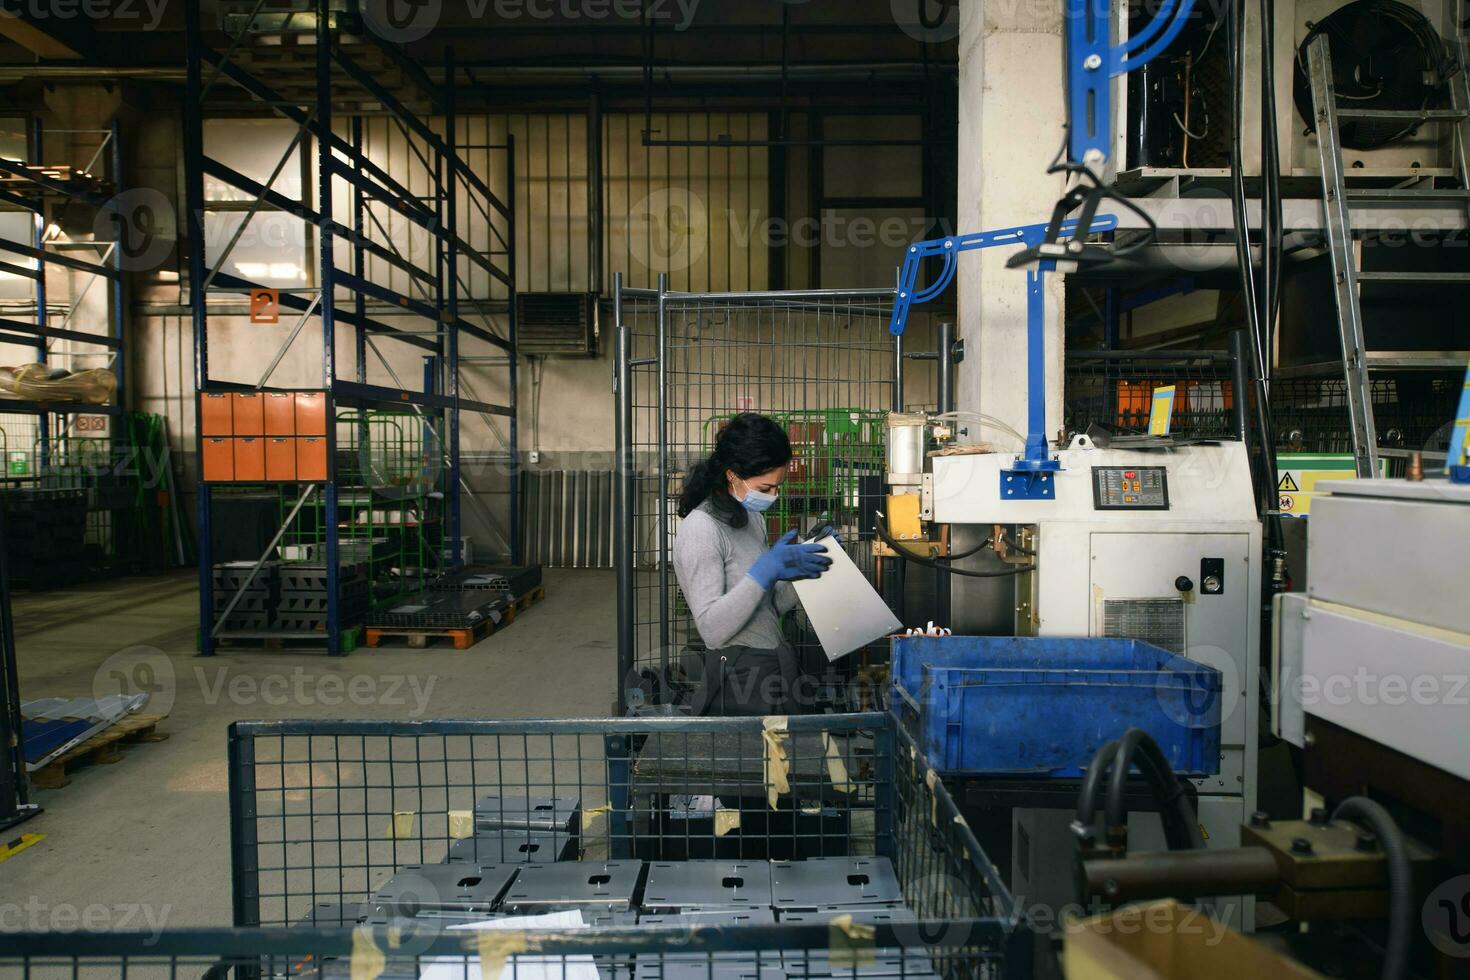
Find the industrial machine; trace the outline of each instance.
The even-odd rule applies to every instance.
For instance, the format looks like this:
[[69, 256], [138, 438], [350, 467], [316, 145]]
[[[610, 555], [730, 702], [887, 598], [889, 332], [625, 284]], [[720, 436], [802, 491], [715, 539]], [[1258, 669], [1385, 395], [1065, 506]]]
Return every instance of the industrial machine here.
[[[1056, 467], [1037, 478], [1046, 491], [1032, 493], [1009, 453], [958, 450], [924, 453], [934, 431], [944, 438], [955, 422], [906, 415], [890, 417], [887, 535], [904, 550], [923, 556], [963, 527], [980, 529], [1003, 559], [1025, 564], [1017, 576], [1014, 633], [1019, 636], [1137, 638], [1219, 670], [1223, 679], [1219, 773], [1195, 780], [1199, 821], [1208, 847], [1237, 847], [1240, 826], [1255, 808], [1258, 707], [1261, 524], [1257, 518], [1246, 446], [1238, 441], [1179, 445], [1168, 439], [1131, 439], [1105, 447], [1083, 434], [1049, 457]], [[1028, 900], [1058, 907], [1073, 900], [1072, 809], [1015, 809], [1011, 887]], [[1130, 845], [1162, 846], [1163, 836], [1156, 815], [1130, 817]]]
[[[1276, 679], [1272, 726], [1277, 735], [1302, 751], [1305, 786], [1322, 801], [1307, 820], [1275, 820], [1255, 812], [1240, 831], [1238, 846], [1208, 851], [1085, 853], [1081, 875], [1086, 893], [1117, 903], [1159, 896], [1190, 898], [1230, 891], [1271, 902], [1273, 920], [1296, 958], [1330, 975], [1464, 976], [1470, 949], [1463, 918], [1470, 902], [1470, 734], [1467, 719], [1470, 614], [1453, 584], [1463, 578], [1465, 548], [1470, 539], [1470, 486], [1449, 481], [1339, 480], [1315, 502], [1309, 524], [1308, 591], [1277, 597], [1272, 671]], [[1392, 547], [1365, 547], [1368, 540], [1392, 542]]]

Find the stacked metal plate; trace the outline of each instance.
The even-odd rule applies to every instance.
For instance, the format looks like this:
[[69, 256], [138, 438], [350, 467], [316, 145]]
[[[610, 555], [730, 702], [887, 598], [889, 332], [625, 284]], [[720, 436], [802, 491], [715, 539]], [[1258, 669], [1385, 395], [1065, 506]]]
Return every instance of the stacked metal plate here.
[[[759, 952], [751, 950], [707, 953], [668, 953], [651, 957], [639, 957], [635, 964], [634, 976], [640, 980], [759, 980], [784, 980], [785, 975], [780, 952]], [[768, 909], [712, 910], [696, 913], [640, 915], [639, 925], [692, 928], [775, 924], [772, 910]]]
[[533, 914], [573, 907], [585, 909], [605, 909], [610, 912], [632, 910], [645, 865], [640, 861], [583, 861], [524, 865], [502, 900], [502, 909], [512, 914]]
[[544, 863], [575, 860], [577, 856], [576, 842], [571, 836], [512, 829], [480, 833], [452, 842], [445, 860], [451, 863], [502, 863], [507, 864]]
[[234, 602], [233, 608], [222, 626], [224, 630], [243, 631], [266, 631], [275, 628], [280, 585], [279, 574], [280, 563], [273, 561], [263, 562], [252, 577], [255, 564], [249, 560], [216, 564], [213, 569], [213, 608], [217, 619]]
[[306, 915], [295, 923], [297, 926], [322, 928], [351, 927], [363, 922], [372, 911], [372, 905], [365, 903], [326, 903], [319, 903]]
[[[278, 629], [294, 632], [320, 631], [326, 628], [328, 598], [327, 583], [327, 567], [325, 563], [287, 563], [280, 567], [280, 595], [277, 611]], [[340, 626], [352, 626], [361, 623], [366, 613], [370, 597], [367, 565], [357, 561], [339, 563], [338, 588], [338, 613]]]
[[[923, 980], [933, 976], [933, 963], [923, 951], [924, 939], [915, 929], [912, 941], [906, 941], [904, 947], [881, 947], [866, 951], [859, 957], [850, 956], [834, 961], [829, 949], [783, 952], [783, 964], [787, 976], [822, 978], [848, 976], [913, 978]], [[829, 924], [838, 916], [845, 916], [858, 925], [888, 925], [903, 935], [904, 927], [918, 922], [913, 913], [905, 908], [853, 907], [831, 907], [816, 911], [781, 912], [781, 923], [806, 924]]]
[[519, 566], [478, 564], [470, 565], [441, 577], [434, 585], [434, 589], [445, 591], [504, 591], [515, 597], [523, 596], [542, 583], [542, 569], [540, 565]]
[[642, 906], [647, 911], [677, 912], [692, 909], [710, 910], [767, 908], [772, 905], [771, 872], [769, 863], [716, 860], [698, 860], [683, 862], [656, 862], [649, 865]]
[[902, 902], [902, 892], [890, 860], [882, 857], [855, 857], [851, 858], [815, 858], [802, 861], [777, 861], [770, 864], [772, 905], [777, 911], [813, 910], [830, 905], [859, 906]]
[[559, 834], [574, 834], [578, 826], [580, 814], [580, 798], [564, 796], [524, 796], [492, 794], [478, 798], [475, 805], [475, 824], [477, 832], [516, 829]]
[[476, 914], [482, 917], [497, 910], [500, 899], [516, 876], [518, 866], [498, 864], [473, 865], [467, 864], [407, 865], [381, 886], [373, 896], [370, 915], [411, 918], [427, 913], [451, 912]]
[[385, 628], [435, 630], [474, 628], [487, 619], [498, 622], [509, 601], [504, 593], [470, 592], [428, 592], [371, 612], [366, 620], [368, 626]]

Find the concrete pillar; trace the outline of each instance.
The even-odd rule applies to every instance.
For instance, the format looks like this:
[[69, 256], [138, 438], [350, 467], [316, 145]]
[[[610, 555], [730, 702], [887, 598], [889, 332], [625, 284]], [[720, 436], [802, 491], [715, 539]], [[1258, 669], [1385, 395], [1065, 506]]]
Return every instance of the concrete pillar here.
[[[1031, 3], [1014, 0], [961, 0], [959, 50], [959, 155], [957, 231], [963, 233], [1045, 221], [1065, 188], [1061, 177], [1045, 174], [1064, 137], [1063, 27], [1060, 3]], [[999, 417], [1024, 435], [1027, 424], [1026, 276], [1004, 266], [1014, 249], [996, 248], [962, 255], [958, 270], [959, 337], [965, 342], [965, 358], [959, 366], [956, 387], [958, 408]], [[1013, 609], [1013, 579], [956, 579], [953, 591], [956, 628], [969, 632], [1009, 633]], [[1063, 299], [1060, 277], [1051, 275], [1047, 286], [1046, 371], [1048, 437], [1054, 436], [1062, 415]], [[999, 451], [1016, 452], [1021, 448], [1007, 435], [971, 424], [966, 442], [991, 441]], [[956, 546], [963, 548], [988, 533], [988, 528], [958, 534]]]

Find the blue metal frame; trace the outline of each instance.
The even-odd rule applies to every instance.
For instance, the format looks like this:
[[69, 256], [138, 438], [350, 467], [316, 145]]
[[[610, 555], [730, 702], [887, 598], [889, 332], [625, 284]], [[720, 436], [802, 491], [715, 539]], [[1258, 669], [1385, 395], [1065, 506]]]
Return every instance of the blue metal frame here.
[[1166, 0], [1145, 29], [1118, 45], [1113, 44], [1112, 0], [1066, 0], [1066, 36], [1068, 63], [1069, 154], [1072, 161], [1092, 165], [1103, 162], [1111, 156], [1112, 118], [1110, 79], [1139, 68], [1166, 49], [1177, 39], [1191, 15], [1196, 0]]
[[[430, 94], [449, 135], [444, 140], [344, 51], [329, 13], [330, 0], [316, 0], [316, 100], [310, 112], [204, 45], [198, 5], [186, 3], [185, 182], [197, 392], [251, 389], [210, 379], [206, 286], [246, 294], [257, 284], [208, 266], [203, 252], [206, 174], [318, 229], [318, 314], [322, 323], [322, 390], [327, 393], [327, 478], [321, 486], [326, 515], [337, 514], [336, 407], [411, 406], [443, 420], [448, 467], [444, 486], [453, 563], [461, 563], [460, 418], [462, 412], [507, 416], [511, 428], [510, 528], [517, 528], [515, 285], [513, 250], [502, 264], [470, 247], [456, 228], [460, 180], [486, 201], [486, 211], [503, 217], [514, 245], [514, 200], [502, 201], [456, 152], [455, 64], [452, 52], [446, 57], [446, 83]], [[205, 65], [316, 139], [317, 207], [278, 194], [204, 153], [202, 97]], [[364, 154], [362, 117], [354, 114], [345, 140], [333, 130], [334, 73], [370, 93], [410, 139], [422, 140], [432, 158], [430, 197], [418, 197]], [[458, 378], [461, 333], [489, 343], [509, 356], [509, 391], [506, 405], [462, 399]], [[460, 317], [458, 260], [466, 258], [508, 289], [509, 325], [506, 337]], [[389, 387], [367, 382], [366, 352], [370, 333], [419, 348], [429, 355], [423, 391]], [[426, 268], [365, 235], [364, 219], [368, 200], [383, 203], [430, 235], [436, 253]], [[213, 655], [212, 489], [201, 480], [198, 500], [201, 655]], [[324, 527], [329, 599], [325, 640], [330, 653], [341, 654], [341, 625], [338, 606], [339, 536], [335, 519]], [[365, 271], [367, 254], [405, 272], [432, 292], [429, 299], [408, 295], [371, 280]], [[430, 335], [401, 330], [367, 314], [369, 298], [434, 324]], [[351, 380], [338, 375], [335, 345], [338, 324], [354, 328], [355, 354]], [[350, 187], [351, 222], [338, 222], [334, 206], [334, 184], [339, 179]], [[314, 305], [309, 299], [282, 290], [279, 306], [303, 314]], [[352, 246], [351, 269], [336, 265], [333, 243], [339, 236]], [[512, 561], [519, 561], [519, 542], [511, 537]], [[508, 142], [503, 148], [509, 162], [514, 150]], [[513, 167], [507, 163], [511, 188], [515, 187]]]
[[[1024, 453], [1014, 461], [1013, 469], [1001, 472], [1001, 499], [1054, 499], [1055, 485], [1049, 474], [1061, 465], [1049, 456], [1045, 416], [1044, 273], [1056, 270], [1056, 259], [1043, 259], [1027, 271], [1028, 401], [1028, 428]], [[909, 247], [900, 275], [898, 291], [890, 321], [890, 334], [902, 336], [913, 305], [930, 301], [941, 294], [954, 280], [960, 252], [1002, 246], [1034, 248], [1044, 240], [1048, 224], [1039, 223], [916, 242]], [[921, 289], [917, 285], [920, 268], [926, 258], [943, 256], [944, 262], [937, 279]], [[1093, 218], [1089, 230], [1103, 233], [1117, 228], [1117, 217], [1101, 213]], [[1076, 232], [1077, 221], [1069, 220], [1061, 224], [1062, 237]]]

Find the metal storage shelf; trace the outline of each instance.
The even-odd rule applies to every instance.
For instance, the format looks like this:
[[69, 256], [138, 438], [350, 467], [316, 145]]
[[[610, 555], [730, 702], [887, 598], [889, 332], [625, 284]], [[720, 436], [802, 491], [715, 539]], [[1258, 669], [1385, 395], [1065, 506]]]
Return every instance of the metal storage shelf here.
[[[452, 51], [445, 56], [445, 83], [436, 89], [419, 69], [412, 69], [433, 113], [443, 119], [443, 136], [424, 120], [425, 105], [409, 105], [359, 60], [365, 35], [340, 29], [331, 0], [312, 2], [310, 72], [299, 78], [283, 76], [269, 84], [240, 65], [251, 53], [249, 43], [233, 43], [223, 55], [206, 45], [198, 5], [186, 4], [185, 188], [190, 218], [189, 286], [195, 339], [197, 392], [264, 391], [265, 379], [255, 386], [213, 381], [209, 374], [208, 293], [248, 294], [261, 285], [223, 271], [230, 249], [207, 263], [204, 251], [205, 176], [248, 194], [258, 209], [286, 213], [317, 233], [315, 288], [278, 291], [280, 309], [299, 316], [298, 328], [315, 315], [323, 326], [321, 391], [326, 394], [326, 479], [319, 484], [323, 513], [336, 514], [342, 504], [336, 428], [339, 408], [387, 408], [411, 411], [442, 431], [444, 514], [451, 565], [461, 563], [460, 418], [463, 412], [508, 418], [510, 510], [508, 541], [512, 562], [519, 561], [517, 532], [517, 390], [513, 192], [503, 201], [456, 151], [455, 63]], [[299, 127], [299, 137], [311, 136], [316, 154], [315, 206], [291, 199], [204, 153], [205, 96], [218, 84], [217, 103], [238, 114], [241, 95]], [[363, 116], [369, 105], [375, 116], [386, 116], [403, 134], [430, 175], [429, 194], [417, 196], [364, 152]], [[494, 404], [460, 397], [460, 337], [484, 341], [507, 355], [506, 404]], [[198, 484], [201, 654], [214, 654], [215, 629], [211, 537], [212, 484]], [[432, 257], [416, 263], [391, 243], [370, 238], [365, 221], [371, 203], [383, 204], [430, 238]], [[322, 529], [329, 601], [322, 639], [330, 653], [341, 653], [339, 521], [327, 520]], [[472, 295], [459, 268], [463, 259], [507, 292], [507, 329], [498, 332], [484, 317], [484, 304]], [[424, 388], [408, 388], [378, 352], [373, 338], [396, 341], [424, 352]], [[461, 228], [461, 192], [490, 226], [489, 251], [474, 249]], [[355, 336], [355, 376], [339, 378], [335, 345], [338, 324], [352, 328]], [[399, 292], [368, 277], [368, 256], [409, 277], [416, 295]], [[429, 330], [404, 330], [368, 314], [369, 304], [396, 314], [431, 323]], [[367, 362], [369, 348], [383, 361], [395, 386], [369, 383]], [[335, 217], [333, 196], [339, 181], [349, 188], [351, 223]], [[373, 40], [367, 50], [409, 67], [406, 57], [389, 43]], [[514, 188], [513, 142], [478, 149], [504, 151], [508, 187]], [[351, 246], [350, 269], [333, 261], [335, 238]], [[259, 10], [230, 29], [236, 39], [249, 36]], [[334, 129], [333, 115], [347, 107], [349, 137]], [[284, 163], [302, 142], [299, 138], [286, 151]]]
[[[26, 243], [0, 238], [0, 251], [35, 261], [35, 269], [0, 261], [0, 268], [34, 282], [35, 323], [0, 317], [0, 343], [34, 346], [38, 363], [47, 364], [50, 339], [95, 346], [109, 355], [116, 386], [110, 406], [75, 402], [39, 402], [16, 399], [0, 399], [0, 412], [39, 415], [38, 436], [44, 458], [52, 415], [83, 414], [120, 415], [124, 391], [124, 322], [126, 305], [121, 234], [122, 209], [111, 193], [121, 184], [122, 162], [118, 122], [114, 119], [107, 129], [68, 132], [95, 135], [102, 138], [92, 160], [83, 169], [42, 164], [44, 131], [39, 120], [31, 120], [28, 140], [31, 163], [0, 158], [0, 204], [34, 215], [32, 242]], [[98, 333], [50, 326], [46, 272], [49, 263], [106, 280], [110, 294], [107, 333]], [[47, 200], [81, 203], [112, 214], [113, 238], [60, 243], [46, 241]], [[90, 261], [56, 253], [63, 246], [102, 248], [100, 261]], [[69, 322], [94, 279], [70, 302], [65, 322]], [[109, 172], [106, 178], [93, 177], [88, 169], [104, 159]]]

